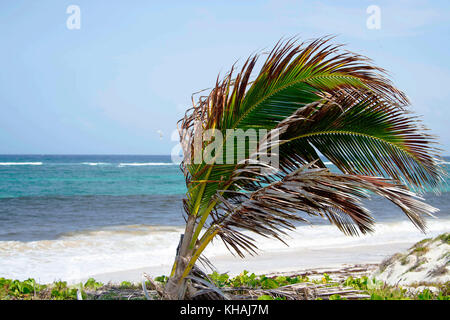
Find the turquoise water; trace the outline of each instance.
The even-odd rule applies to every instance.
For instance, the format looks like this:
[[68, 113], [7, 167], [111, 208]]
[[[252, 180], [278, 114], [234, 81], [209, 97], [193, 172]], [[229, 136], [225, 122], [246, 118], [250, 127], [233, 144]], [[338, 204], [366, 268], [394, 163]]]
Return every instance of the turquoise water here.
[[[0, 233], [0, 240], [10, 240], [29, 241], [47, 239], [56, 239], [65, 233], [83, 230], [96, 230], [103, 227], [114, 226], [139, 225], [180, 226], [184, 224], [181, 199], [186, 190], [184, 178], [177, 164], [172, 163], [170, 156], [100, 155], [0, 155]], [[367, 202], [367, 207], [371, 209], [377, 219], [383, 221], [402, 221], [407, 220], [400, 210], [385, 201], [377, 199]], [[426, 201], [441, 210], [440, 216], [445, 217], [450, 216], [450, 200], [446, 189], [440, 196], [426, 194]]]
[[59, 195], [60, 196], [87, 195], [110, 195], [114, 196], [137, 195], [160, 195], [181, 194], [185, 192], [185, 185], [183, 177], [178, 166], [171, 162], [170, 156], [66, 156], [36, 156], [0, 156], [0, 198]]

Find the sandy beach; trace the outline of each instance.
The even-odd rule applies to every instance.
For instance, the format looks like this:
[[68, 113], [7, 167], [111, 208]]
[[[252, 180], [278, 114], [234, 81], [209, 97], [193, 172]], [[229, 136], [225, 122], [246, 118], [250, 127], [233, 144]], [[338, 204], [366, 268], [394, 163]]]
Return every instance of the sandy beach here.
[[[302, 273], [313, 270], [319, 271], [328, 270], [338, 270], [347, 267], [356, 265], [379, 264], [383, 259], [408, 248], [414, 243], [412, 242], [401, 242], [388, 245], [369, 245], [338, 248], [290, 250], [288, 248], [283, 251], [263, 253], [257, 256], [249, 257], [242, 259], [234, 257], [229, 254], [214, 257], [211, 261], [216, 267], [218, 272], [227, 273], [231, 276], [237, 275], [244, 269], [257, 274]], [[107, 273], [90, 275], [82, 279], [84, 281], [91, 277], [104, 283], [109, 283], [117, 284], [123, 281], [140, 282], [144, 272], [153, 277], [161, 275], [166, 275], [170, 269], [170, 265], [166, 265], [157, 267], [153, 266]]]

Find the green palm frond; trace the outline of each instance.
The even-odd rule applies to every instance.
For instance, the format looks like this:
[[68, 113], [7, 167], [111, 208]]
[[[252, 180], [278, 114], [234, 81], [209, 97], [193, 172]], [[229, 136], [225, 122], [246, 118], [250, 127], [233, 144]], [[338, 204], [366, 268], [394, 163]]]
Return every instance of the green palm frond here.
[[292, 114], [301, 106], [315, 101], [325, 93], [332, 94], [337, 90], [349, 87], [354, 89], [358, 88], [370, 90], [385, 100], [393, 104], [402, 105], [407, 103], [407, 99], [403, 93], [398, 90], [383, 76], [384, 70], [371, 64], [368, 58], [348, 52], [339, 52], [341, 45], [328, 45], [329, 38], [321, 38], [307, 44], [303, 43], [296, 45], [294, 41], [279, 42], [268, 56], [261, 70], [246, 92], [245, 90], [248, 85], [249, 75], [256, 62], [257, 56], [250, 58], [236, 78], [233, 92], [230, 96], [229, 104], [223, 110], [224, 117], [223, 127], [232, 128], [241, 128], [256, 127], [273, 128], [276, 124]]
[[[438, 191], [443, 172], [436, 162], [437, 150], [433, 145], [433, 137], [420, 130], [421, 126], [419, 121], [408, 115], [405, 111], [388, 104], [367, 93], [362, 95], [357, 92], [359, 98], [335, 97], [331, 100], [326, 100], [313, 103], [296, 111], [294, 115], [282, 122], [279, 126], [288, 126], [287, 131], [280, 137], [283, 141], [281, 156], [293, 154], [297, 157], [304, 157], [303, 162], [310, 161], [312, 157], [317, 157], [313, 150], [317, 149], [343, 172], [370, 175], [378, 175], [402, 181], [420, 189], [428, 187]], [[293, 167], [288, 157], [287, 162], [287, 169]], [[280, 163], [283, 165], [284, 157]]]

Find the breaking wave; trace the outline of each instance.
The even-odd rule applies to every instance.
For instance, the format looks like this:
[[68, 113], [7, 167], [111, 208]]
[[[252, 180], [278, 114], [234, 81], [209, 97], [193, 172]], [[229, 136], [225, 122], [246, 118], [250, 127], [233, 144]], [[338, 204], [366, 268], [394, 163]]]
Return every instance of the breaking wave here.
[[5, 166], [24, 165], [41, 165], [44, 163], [40, 162], [0, 162], [0, 165]]

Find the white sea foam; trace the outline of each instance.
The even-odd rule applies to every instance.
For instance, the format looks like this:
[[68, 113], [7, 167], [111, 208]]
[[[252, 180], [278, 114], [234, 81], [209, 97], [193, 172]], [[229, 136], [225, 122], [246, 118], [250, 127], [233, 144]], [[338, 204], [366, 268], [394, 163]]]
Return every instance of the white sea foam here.
[[111, 163], [97, 162], [84, 162], [81, 164], [93, 166], [102, 165], [108, 165]]
[[6, 166], [23, 165], [41, 165], [44, 163], [40, 162], [0, 162], [0, 165]]
[[150, 162], [148, 163], [121, 163], [120, 162], [119, 167], [130, 166], [162, 166], [175, 165], [179, 165], [176, 163], [171, 163], [173, 162], [167, 163], [156, 163]]
[[[22, 279], [33, 277], [44, 283], [59, 279], [63, 279], [73, 283], [92, 275], [142, 268], [151, 268], [161, 274], [169, 272], [182, 228], [178, 227], [133, 225], [108, 228], [93, 231], [68, 233], [55, 240], [46, 240], [29, 242], [7, 241], [0, 241], [0, 276], [4, 277]], [[364, 257], [372, 262], [381, 260], [380, 256], [393, 254], [392, 249], [397, 244], [412, 244], [426, 237], [433, 237], [450, 230], [450, 220], [429, 220], [427, 235], [423, 234], [408, 221], [388, 223], [379, 223], [374, 234], [357, 237], [348, 237], [339, 232], [335, 227], [329, 225], [301, 226], [284, 237], [289, 247], [278, 241], [252, 235], [261, 250], [260, 255], [264, 257], [286, 254], [283, 259], [295, 256], [297, 260], [304, 254], [311, 254], [311, 252], [321, 252], [314, 262], [318, 264], [333, 261], [334, 252], [348, 250], [345, 254], [345, 263], [359, 262]], [[215, 259], [226, 257], [232, 261], [226, 248], [221, 241], [216, 241], [205, 250], [205, 254], [214, 263]], [[293, 262], [289, 266], [289, 260], [283, 264], [293, 269], [299, 268], [298, 262]], [[251, 261], [247, 260], [240, 268], [252, 269]], [[277, 267], [275, 261], [264, 264], [270, 270]]]
[[33, 277], [44, 283], [60, 279], [75, 282], [89, 274], [112, 272], [148, 266], [157, 266], [170, 263], [176, 248], [181, 228], [165, 227], [128, 226], [118, 229], [105, 229], [88, 232], [68, 234], [56, 240], [46, 240], [29, 242], [9, 241], [0, 241], [0, 276], [21, 279]]

